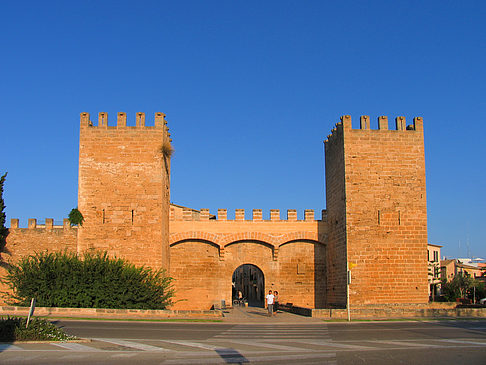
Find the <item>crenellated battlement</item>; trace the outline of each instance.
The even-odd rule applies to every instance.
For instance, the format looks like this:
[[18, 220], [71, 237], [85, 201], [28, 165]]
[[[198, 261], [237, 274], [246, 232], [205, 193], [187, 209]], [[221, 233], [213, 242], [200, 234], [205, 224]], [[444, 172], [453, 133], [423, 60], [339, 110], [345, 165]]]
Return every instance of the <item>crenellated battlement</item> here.
[[403, 132], [407, 133], [412, 132], [423, 132], [423, 117], [415, 117], [413, 120], [413, 124], [407, 125], [405, 116], [399, 116], [395, 118], [395, 129], [389, 129], [389, 123], [387, 115], [378, 117], [378, 129], [371, 129], [370, 117], [366, 115], [360, 116], [360, 129], [352, 129], [352, 121], [350, 115], [345, 115], [340, 117], [340, 122], [338, 122], [332, 130], [331, 133], [324, 142], [326, 143], [332, 140], [337, 135], [346, 130], [356, 130], [369, 131], [374, 133], [378, 133], [386, 131], [397, 132]]
[[90, 114], [86, 112], [80, 113], [80, 122], [81, 128], [89, 127], [108, 128], [165, 128], [168, 132], [167, 122], [165, 119], [166, 114], [159, 112], [155, 113], [154, 120], [154, 126], [147, 126], [146, 123], [145, 113], [140, 112], [136, 113], [134, 126], [127, 126], [127, 117], [126, 113], [122, 112], [117, 113], [117, 118], [115, 126], [108, 126], [108, 113], [104, 112], [98, 113], [98, 120], [96, 125], [91, 121]]
[[[265, 221], [263, 218], [262, 209], [252, 209], [252, 219], [245, 219], [245, 209], [235, 209], [234, 219], [228, 219], [228, 209], [217, 209], [217, 215], [211, 215], [208, 209], [195, 210], [190, 208], [177, 206], [171, 206], [170, 211], [170, 221], [214, 221], [251, 222], [283, 222], [287, 221], [294, 222], [327, 221], [327, 214], [326, 210], [322, 210], [321, 215], [321, 219], [315, 219], [314, 210], [308, 209], [304, 210], [304, 220], [298, 220], [297, 215], [297, 210], [293, 209], [287, 210], [287, 215], [286, 219], [282, 219], [280, 214], [281, 214], [279, 209], [271, 209], [269, 219]], [[177, 209], [182, 207], [182, 214], [178, 214]]]
[[56, 225], [53, 218], [45, 218], [44, 224], [38, 224], [37, 219], [33, 218], [28, 218], [28, 227], [24, 228], [19, 227], [19, 219], [15, 218], [11, 219], [10, 230], [21, 229], [44, 229], [48, 230], [57, 229], [62, 229], [69, 230], [73, 228], [77, 230], [77, 226], [71, 226], [69, 220], [70, 219], [65, 218], [62, 225]]

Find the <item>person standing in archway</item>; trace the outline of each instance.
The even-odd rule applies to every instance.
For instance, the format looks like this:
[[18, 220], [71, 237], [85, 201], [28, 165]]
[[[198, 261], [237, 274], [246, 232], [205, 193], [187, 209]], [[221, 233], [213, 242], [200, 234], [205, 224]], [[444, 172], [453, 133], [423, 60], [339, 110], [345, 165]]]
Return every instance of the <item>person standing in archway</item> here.
[[274, 293], [274, 306], [273, 311], [274, 309], [274, 315], [276, 315], [278, 311], [279, 297], [278, 291], [275, 290]]
[[268, 312], [268, 315], [271, 316], [273, 315], [273, 309], [274, 299], [274, 295], [272, 294], [272, 290], [269, 290], [269, 294], [266, 295], [266, 300]]

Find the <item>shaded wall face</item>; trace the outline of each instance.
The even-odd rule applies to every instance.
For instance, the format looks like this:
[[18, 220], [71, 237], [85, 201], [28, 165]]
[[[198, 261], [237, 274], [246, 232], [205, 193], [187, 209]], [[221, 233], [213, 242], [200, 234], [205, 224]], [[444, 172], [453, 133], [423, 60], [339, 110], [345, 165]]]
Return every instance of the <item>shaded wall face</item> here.
[[[280, 301], [284, 303], [291, 302], [295, 305], [310, 307], [314, 307], [316, 302], [320, 303], [324, 300], [325, 280], [325, 245], [309, 242], [291, 242], [282, 246], [276, 260], [270, 245], [261, 242], [249, 241], [240, 241], [225, 246], [224, 257], [219, 256], [218, 247], [207, 242], [188, 240], [176, 244], [171, 247], [171, 276], [175, 278], [176, 300], [175, 309], [207, 309], [223, 300], [230, 304], [232, 300], [232, 277], [235, 270], [243, 264], [251, 264], [256, 266], [263, 272], [265, 285], [264, 294], [271, 290], [278, 290]], [[316, 280], [320, 280], [316, 292]], [[318, 293], [319, 299], [315, 300]]]
[[346, 207], [344, 142], [342, 127], [338, 126], [336, 130], [325, 144], [325, 164], [327, 219], [328, 225], [327, 268], [327, 304], [331, 306], [342, 307], [346, 306], [346, 244], [347, 240], [346, 235]]
[[154, 127], [90, 126], [82, 120], [80, 136], [78, 207], [86, 220], [79, 231], [79, 243], [78, 248], [80, 252], [90, 249], [105, 250], [111, 255], [127, 259], [137, 265], [146, 265], [157, 268], [162, 267], [168, 268], [169, 263], [168, 240], [169, 182], [169, 163], [160, 150], [167, 137], [165, 126], [160, 123]]

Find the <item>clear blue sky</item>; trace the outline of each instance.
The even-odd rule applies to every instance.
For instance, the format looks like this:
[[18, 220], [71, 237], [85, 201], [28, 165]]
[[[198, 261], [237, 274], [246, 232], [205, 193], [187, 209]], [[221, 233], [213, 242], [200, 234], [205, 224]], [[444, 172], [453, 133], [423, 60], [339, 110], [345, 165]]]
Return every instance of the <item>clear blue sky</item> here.
[[0, 173], [8, 171], [5, 193], [7, 219], [19, 217], [24, 228], [29, 217], [63, 219], [77, 203], [77, 179], [79, 112], [90, 112], [93, 120], [100, 111], [108, 112], [113, 122], [118, 111], [128, 112], [128, 121], [134, 123], [136, 112], [145, 112], [151, 122], [156, 111], [166, 112], [174, 143], [171, 196], [174, 203], [199, 208], [228, 208], [232, 214], [234, 208], [261, 208], [267, 216], [269, 209], [298, 209], [300, 217], [304, 209], [325, 209], [323, 141], [343, 113], [352, 115], [356, 127], [360, 115], [370, 115], [375, 129], [378, 115], [406, 116], [409, 123], [415, 115], [424, 117], [427, 177], [429, 242], [444, 245], [443, 254], [453, 257], [466, 257], [468, 242], [471, 255], [486, 257], [485, 141], [486, 129], [486, 2], [480, 1], [224, 1], [7, 1], [0, 4]]

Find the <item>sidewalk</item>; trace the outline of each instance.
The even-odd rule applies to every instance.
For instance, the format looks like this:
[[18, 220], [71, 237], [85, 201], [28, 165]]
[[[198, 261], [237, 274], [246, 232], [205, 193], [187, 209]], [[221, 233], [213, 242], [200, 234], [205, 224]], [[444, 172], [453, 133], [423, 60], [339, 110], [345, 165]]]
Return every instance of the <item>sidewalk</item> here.
[[322, 323], [322, 320], [314, 318], [302, 316], [283, 311], [279, 311], [276, 315], [269, 317], [266, 309], [258, 307], [234, 307], [231, 309], [227, 309], [223, 310], [223, 322], [232, 323], [251, 323], [268, 324], [303, 323]]

